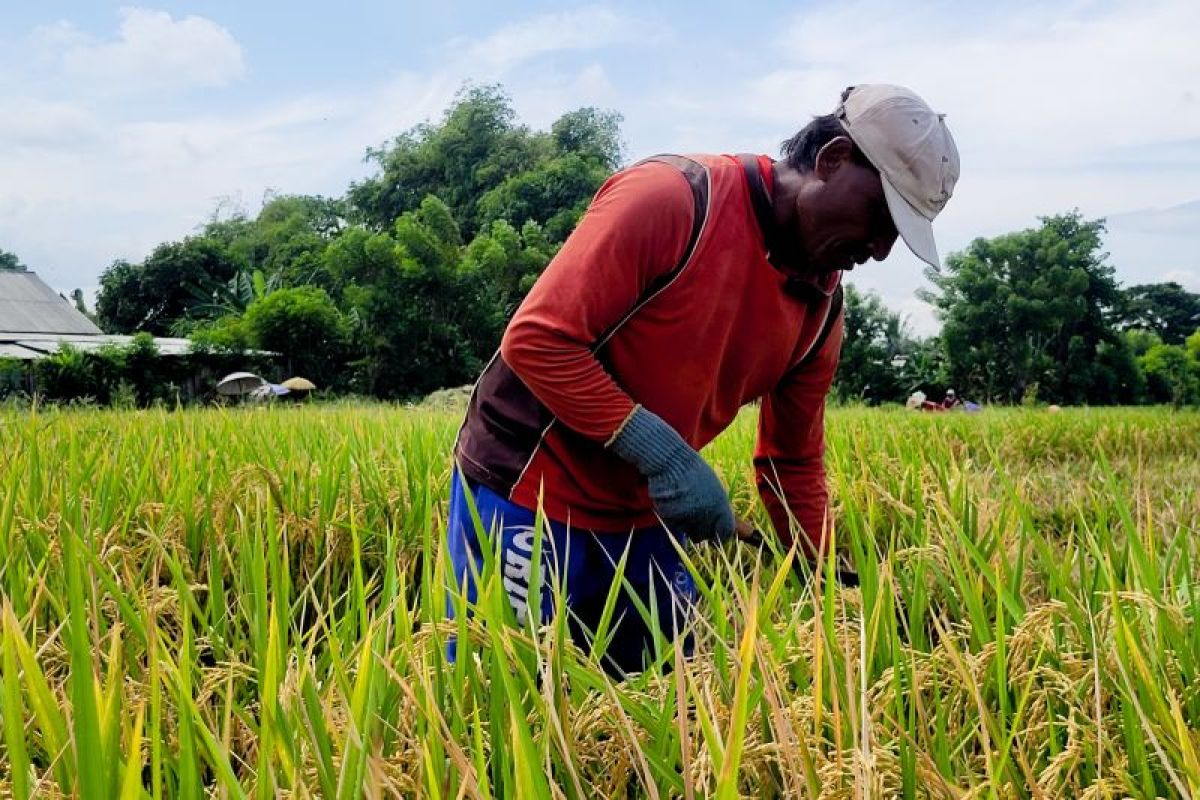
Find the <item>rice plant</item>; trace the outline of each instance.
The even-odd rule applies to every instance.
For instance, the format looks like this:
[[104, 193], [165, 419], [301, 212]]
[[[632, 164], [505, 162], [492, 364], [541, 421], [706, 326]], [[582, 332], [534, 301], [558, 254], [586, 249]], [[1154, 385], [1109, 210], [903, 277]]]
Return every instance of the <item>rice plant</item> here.
[[[518, 626], [490, 558], [473, 608], [446, 589], [447, 559], [441, 547], [457, 413], [368, 405], [184, 411], [43, 410], [0, 414], [0, 795], [16, 797], [481, 797], [1147, 798], [1200, 796], [1200, 491], [1200, 415], [1162, 410], [997, 410], [974, 416], [840, 408], [828, 413], [828, 466], [835, 505], [837, 550], [862, 576], [855, 590], [828, 579], [831, 561], [803, 580], [779, 547], [703, 546], [686, 551], [703, 598], [694, 616], [695, 654], [684, 659], [680, 643], [660, 640], [645, 671], [616, 682], [601, 669], [609, 618], [587, 643], [572, 640], [563, 613], [541, 626]], [[704, 451], [726, 482], [738, 513], [770, 529], [752, 488], [753, 411]]]

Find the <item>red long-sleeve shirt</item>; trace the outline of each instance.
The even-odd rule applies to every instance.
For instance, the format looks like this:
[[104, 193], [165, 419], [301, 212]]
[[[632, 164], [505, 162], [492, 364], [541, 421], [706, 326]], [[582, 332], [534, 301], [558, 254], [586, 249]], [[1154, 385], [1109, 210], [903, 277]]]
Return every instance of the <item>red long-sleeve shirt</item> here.
[[728, 156], [693, 156], [684, 165], [648, 161], [616, 174], [602, 187], [581, 222], [523, 302], [504, 335], [500, 350], [478, 382], [455, 452], [463, 473], [529, 508], [540, 502], [550, 518], [601, 531], [653, 525], [655, 518], [643, 477], [604, 447], [637, 403], [663, 417], [692, 446], [700, 449], [732, 422], [742, 404], [762, 400], [755, 464], [759, 490], [782, 539], [791, 541], [788, 510], [814, 545], [821, 544], [827, 497], [824, 465], [823, 409], [841, 346], [841, 318], [831, 298], [841, 275], [831, 274], [815, 292], [798, 293], [768, 260], [763, 229], [751, 195], [770, 193], [770, 159], [748, 162], [761, 179], [755, 187], [739, 159]]

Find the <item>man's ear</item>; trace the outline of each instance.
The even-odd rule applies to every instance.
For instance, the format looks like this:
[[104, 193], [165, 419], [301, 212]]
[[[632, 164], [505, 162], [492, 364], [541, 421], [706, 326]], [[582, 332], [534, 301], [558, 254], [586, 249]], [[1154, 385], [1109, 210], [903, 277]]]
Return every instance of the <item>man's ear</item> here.
[[851, 160], [853, 149], [853, 142], [846, 136], [839, 136], [832, 139], [823, 146], [816, 156], [814, 167], [814, 173], [819, 180], [826, 181], [841, 166]]

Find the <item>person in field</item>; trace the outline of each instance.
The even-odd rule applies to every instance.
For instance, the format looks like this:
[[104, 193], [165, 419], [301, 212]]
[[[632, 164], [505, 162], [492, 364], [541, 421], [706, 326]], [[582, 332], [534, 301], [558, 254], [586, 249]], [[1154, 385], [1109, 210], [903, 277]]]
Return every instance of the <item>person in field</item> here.
[[[813, 560], [823, 551], [829, 526], [822, 415], [843, 339], [841, 274], [871, 259], [884, 260], [899, 235], [919, 258], [938, 264], [931, 222], [949, 200], [960, 171], [956, 146], [941, 116], [907, 88], [864, 84], [845, 90], [833, 114], [817, 117], [782, 145], [781, 161], [762, 155], [654, 156], [615, 174], [601, 187], [579, 224], [519, 308], [475, 387], [456, 443], [447, 542], [454, 573], [470, 602], [485, 559], [465, 495], [470, 494], [483, 525], [498, 536], [503, 585], [520, 622], [529, 614], [535, 512], [540, 505], [549, 524], [542, 545], [544, 574], [564, 582], [573, 634], [581, 638], [595, 628], [622, 555], [628, 553], [623, 576], [668, 640], [682, 632], [697, 589], [674, 544], [735, 536], [735, 518], [723, 483], [697, 452], [730, 424], [744, 404], [762, 401], [753, 463], [759, 491], [780, 540]], [[616, 675], [641, 669], [656, 637], [628, 591], [620, 591], [614, 633], [605, 666]], [[548, 585], [540, 605], [544, 617], [552, 612]]]

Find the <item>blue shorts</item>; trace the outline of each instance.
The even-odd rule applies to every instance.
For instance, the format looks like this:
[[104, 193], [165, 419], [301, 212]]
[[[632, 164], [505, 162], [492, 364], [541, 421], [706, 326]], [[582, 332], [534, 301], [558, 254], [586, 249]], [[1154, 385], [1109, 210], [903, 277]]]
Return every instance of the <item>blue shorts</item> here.
[[[653, 623], [645, 618], [628, 594], [631, 588], [645, 607], [657, 609], [658, 628], [668, 644], [682, 633], [685, 654], [691, 654], [692, 637], [685, 628], [699, 593], [667, 530], [661, 526], [635, 529], [629, 533], [597, 533], [548, 520], [542, 541], [542, 576], [541, 609], [542, 623], [549, 620], [554, 611], [554, 581], [562, 581], [572, 636], [581, 649], [588, 650], [615, 577], [615, 568], [628, 547], [624, 576], [629, 585], [620, 587], [609, 629], [611, 639], [602, 659], [606, 670], [617, 677], [643, 669], [645, 656], [655, 657]], [[463, 490], [469, 489], [483, 527], [499, 537], [503, 585], [519, 622], [524, 624], [529, 613], [529, 586], [534, 537], [535, 512], [514, 504], [484, 486], [463, 478], [457, 470], [453, 472], [448, 527], [448, 543], [451, 566], [468, 603], [476, 603], [475, 573], [483, 573], [484, 558]]]

